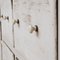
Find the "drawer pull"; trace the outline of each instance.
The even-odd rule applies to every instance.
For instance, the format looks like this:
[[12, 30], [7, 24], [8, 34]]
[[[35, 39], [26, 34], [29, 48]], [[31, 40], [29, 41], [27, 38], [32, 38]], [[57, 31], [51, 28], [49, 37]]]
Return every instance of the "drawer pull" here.
[[17, 23], [19, 27], [20, 23], [19, 19], [16, 20], [14, 20], [13, 25], [16, 23]]
[[5, 16], [1, 15], [0, 18], [2, 18], [6, 20], [6, 18], [9, 22], [9, 16]]
[[31, 24], [29, 27], [30, 33], [35, 32], [33, 31], [38, 32], [38, 26], [36, 25], [33, 27]]
[[6, 19], [9, 21], [9, 17], [7, 15]]

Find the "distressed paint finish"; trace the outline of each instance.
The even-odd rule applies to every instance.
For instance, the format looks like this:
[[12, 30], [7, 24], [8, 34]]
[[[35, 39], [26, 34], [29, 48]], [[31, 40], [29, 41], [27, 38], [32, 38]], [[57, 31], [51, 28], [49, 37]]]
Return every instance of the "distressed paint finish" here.
[[[17, 25], [15, 25], [15, 37], [16, 49], [23, 55], [23, 59], [25, 56], [26, 60], [56, 60], [56, 7], [55, 9], [56, 3], [55, 5], [56, 1], [54, 0], [14, 0], [14, 18], [17, 18], [15, 19], [19, 18], [21, 23], [20, 24], [20, 28], [17, 27]], [[28, 29], [29, 25], [29, 24], [34, 25], [32, 26], [37, 25], [39, 26], [39, 36], [36, 36], [36, 33], [34, 32], [31, 34]], [[29, 15], [30, 17], [31, 18], [28, 17]]]
[[[56, 11], [55, 13], [56, 9], [55, 7], [56, 5], [55, 3], [57, 2], [54, 0], [14, 0], [13, 11], [13, 18], [15, 19], [19, 19], [20, 21], [20, 26], [19, 28], [17, 24], [15, 24], [14, 28], [15, 46], [16, 50], [21, 54], [21, 59], [19, 60], [56, 60]], [[8, 40], [13, 45], [12, 29], [12, 19], [13, 21], [12, 17], [12, 13], [10, 0], [2, 0], [2, 14], [5, 16], [9, 16], [10, 18], [9, 22], [7, 21], [2, 21], [3, 36], [3, 40]], [[39, 29], [39, 35], [37, 36], [35, 32], [31, 33], [30, 33], [28, 29], [30, 24], [34, 26], [34, 25], [38, 25]], [[9, 51], [5, 45], [3, 46], [4, 48], [4, 60], [10, 60], [8, 59], [12, 60], [12, 55]], [[7, 50], [7, 54], [6, 52]]]
[[[5, 40], [6, 40], [10, 42], [12, 45], [12, 34], [11, 29], [12, 29], [10, 20], [11, 21], [12, 20], [11, 17], [11, 12], [12, 14], [11, 9], [11, 4], [10, 0], [1, 0], [1, 15], [5, 16], [9, 16], [10, 21], [8, 22], [7, 20], [1, 19], [0, 19], [2, 26], [2, 40], [6, 41]], [[14, 60], [12, 58], [12, 54], [8, 48], [4, 45], [3, 46], [3, 60]], [[6, 42], [6, 43], [7, 43], [8, 42]]]

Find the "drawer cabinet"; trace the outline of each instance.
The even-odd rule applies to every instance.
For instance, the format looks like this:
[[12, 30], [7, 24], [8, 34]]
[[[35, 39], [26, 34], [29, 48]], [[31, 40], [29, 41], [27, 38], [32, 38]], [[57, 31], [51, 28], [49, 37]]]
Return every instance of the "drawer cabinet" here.
[[[20, 60], [56, 60], [57, 53], [56, 50], [57, 49], [56, 46], [57, 36], [56, 31], [57, 31], [56, 27], [57, 29], [56, 24], [56, 0], [13, 0], [13, 12], [12, 9], [11, 1], [9, 0], [2, 0], [3, 5], [2, 3], [1, 5], [2, 7], [1, 10], [1, 14], [3, 14], [5, 16], [9, 16], [9, 23], [7, 20], [3, 20], [2, 18], [2, 39], [7, 43], [8, 40], [13, 48], [13, 40], [14, 38], [15, 46], [14, 48], [18, 51], [21, 56], [22, 59]], [[13, 54], [9, 51], [8, 50], [6, 46], [3, 46], [3, 51], [6, 56], [8, 56], [7, 60], [13, 60]], [[13, 21], [16, 20], [19, 19], [19, 27], [18, 24], [14, 24], [14, 27], [12, 27]], [[14, 31], [11, 30], [14, 29]], [[35, 30], [38, 29], [38, 31]], [[19, 60], [21, 59], [19, 58], [18, 58]], [[12, 16], [13, 14], [13, 18]]]
[[[45, 0], [29, 0], [31, 1], [27, 0], [16, 0], [18, 1], [14, 0], [14, 18], [18, 19], [17, 18], [20, 20], [20, 27], [17, 27], [17, 25], [15, 25], [15, 41], [16, 47], [15, 48], [25, 57], [26, 57], [27, 60], [56, 60], [56, 7], [55, 9], [56, 3], [55, 5], [56, 1], [54, 0], [49, 0], [51, 1]], [[38, 36], [37, 36], [35, 31], [31, 33], [30, 33], [28, 29], [29, 27], [29, 25], [35, 26], [36, 25], [37, 25], [39, 30], [38, 34], [39, 32]]]
[[[0, 23], [1, 21], [0, 28], [0, 32], [2, 29], [2, 40], [6, 42], [7, 43], [8, 41], [10, 45], [10, 42], [12, 46], [12, 35], [11, 30], [12, 32], [11, 28], [12, 30], [11, 23], [10, 21], [8, 22], [9, 21], [2, 18], [0, 18]], [[5, 18], [5, 16], [9, 16], [9, 18], [11, 21], [11, 13], [12, 15], [11, 8], [11, 4], [10, 0], [0, 0], [1, 2], [0, 11], [1, 12], [0, 15], [1, 16], [2, 14]], [[0, 49], [0, 55], [1, 59], [0, 60], [13, 60], [13, 55], [10, 50], [9, 50], [5, 44], [2, 44], [2, 52]], [[0, 35], [1, 37], [1, 32]], [[2, 53], [2, 57], [1, 55]], [[0, 38], [0, 40], [1, 40], [1, 39]], [[1, 46], [0, 45], [0, 47], [1, 47]]]

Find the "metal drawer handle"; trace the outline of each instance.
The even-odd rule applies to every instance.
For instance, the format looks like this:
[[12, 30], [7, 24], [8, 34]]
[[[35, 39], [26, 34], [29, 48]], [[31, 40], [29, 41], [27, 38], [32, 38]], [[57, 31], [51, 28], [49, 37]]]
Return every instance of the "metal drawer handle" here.
[[14, 20], [13, 25], [16, 23], [17, 23], [19, 27], [20, 23], [19, 19], [16, 20]]
[[7, 19], [9, 22], [9, 17], [8, 16], [4, 18]]
[[6, 18], [9, 22], [9, 16], [5, 16], [1, 15], [0, 18], [2, 18], [6, 20]]
[[33, 27], [31, 24], [29, 27], [30, 33], [35, 32], [33, 31], [38, 32], [38, 26], [36, 25]]

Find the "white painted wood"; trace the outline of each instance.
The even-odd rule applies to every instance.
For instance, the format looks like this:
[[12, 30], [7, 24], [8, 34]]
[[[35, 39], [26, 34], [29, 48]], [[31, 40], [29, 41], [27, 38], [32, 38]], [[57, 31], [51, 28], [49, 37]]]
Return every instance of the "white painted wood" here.
[[[14, 18], [19, 19], [20, 19], [20, 26], [19, 28], [16, 24], [15, 27], [15, 37], [16, 49], [22, 53], [27, 59], [28, 60], [56, 60], [56, 7], [55, 9], [56, 3], [55, 5], [56, 1], [54, 0], [48, 0], [49, 3], [47, 3], [47, 0], [29, 0], [31, 1], [27, 0], [16, 0], [18, 1], [14, 0], [15, 4], [14, 2]], [[34, 25], [38, 25], [39, 27], [39, 36], [36, 36], [36, 33], [34, 32], [31, 34], [28, 29], [30, 23], [31, 24], [34, 26]], [[28, 14], [29, 15], [31, 16], [30, 20], [31, 18], [31, 22], [29, 22]]]
[[[55, 9], [56, 5], [56, 0], [14, 0], [14, 7], [13, 12], [14, 10], [13, 15], [14, 19], [19, 19], [20, 21], [20, 26], [19, 28], [17, 24], [14, 25], [14, 29], [15, 49], [21, 54], [22, 60], [25, 60], [23, 59], [28, 60], [56, 60], [56, 7]], [[2, 29], [3, 33], [3, 40], [7, 42], [6, 43], [9, 45], [10, 42], [12, 46], [13, 44], [12, 29], [12, 22], [13, 24], [12, 19], [12, 13], [11, 9], [10, 0], [2, 0], [2, 14], [5, 16], [9, 16], [10, 18], [9, 23], [8, 21], [4, 21], [2, 18], [2, 27], [3, 31]], [[28, 27], [29, 29], [29, 24], [33, 25], [31, 26], [38, 25], [39, 29], [39, 35], [37, 36], [35, 32], [31, 33], [29, 32]], [[7, 60], [5, 59], [10, 60], [9, 59], [12, 60], [12, 56], [10, 55], [12, 55], [9, 51], [5, 45], [4, 44], [5, 49], [4, 47], [4, 53], [5, 55], [7, 50], [7, 54], [5, 58], [3, 59], [5, 60]], [[9, 47], [13, 50], [13, 52], [15, 51], [11, 48], [13, 47]], [[6, 41], [7, 39], [9, 41]], [[17, 55], [21, 56], [18, 54], [17, 54]], [[8, 57], [7, 59], [7, 57], [7, 55]]]
[[[0, 41], [2, 45], [3, 43], [3, 45], [7, 50], [8, 48], [9, 53], [8, 51], [9, 55], [13, 53], [14, 53], [17, 58], [21, 60], [26, 60], [25, 56], [23, 59], [23, 55], [14, 48], [13, 48], [11, 43], [10, 45], [10, 41], [9, 43], [6, 39], [5, 41]], [[11, 59], [13, 58], [8, 57], [8, 60], [10, 58]], [[7, 59], [6, 57], [7, 55], [4, 57]], [[6, 55], [6, 50], [5, 53]]]

